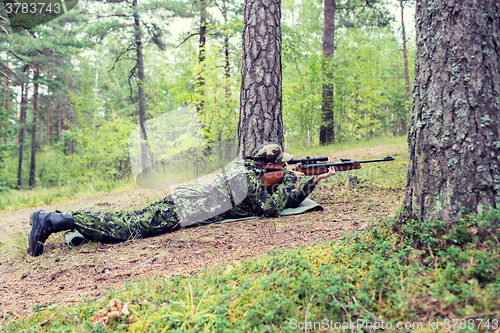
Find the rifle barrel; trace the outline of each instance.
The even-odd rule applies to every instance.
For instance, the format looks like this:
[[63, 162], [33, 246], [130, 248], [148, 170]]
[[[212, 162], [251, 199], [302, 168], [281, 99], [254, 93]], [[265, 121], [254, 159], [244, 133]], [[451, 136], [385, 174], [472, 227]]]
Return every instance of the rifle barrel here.
[[344, 160], [340, 162], [315, 163], [305, 163], [298, 166], [298, 168], [306, 168], [323, 167], [338, 166], [347, 165], [351, 165], [355, 163], [366, 163], [377, 162], [394, 161], [394, 157], [388, 156], [383, 159], [365, 160], [361, 161], [349, 160]]

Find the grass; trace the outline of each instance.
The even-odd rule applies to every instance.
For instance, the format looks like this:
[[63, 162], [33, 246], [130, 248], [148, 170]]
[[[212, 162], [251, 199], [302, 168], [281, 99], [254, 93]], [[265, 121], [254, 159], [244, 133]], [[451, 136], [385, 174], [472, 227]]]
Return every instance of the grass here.
[[[370, 324], [381, 323], [394, 327], [401, 324], [423, 332], [478, 332], [499, 327], [500, 307], [500, 245], [498, 241], [500, 222], [500, 212], [494, 211], [479, 217], [468, 217], [452, 223], [437, 222], [421, 225], [412, 220], [390, 219], [368, 230], [346, 237], [338, 244], [331, 242], [314, 244], [308, 247], [275, 251], [239, 265], [229, 265], [206, 271], [198, 276], [176, 276], [162, 280], [146, 278], [127, 284], [121, 290], [111, 290], [99, 300], [37, 312], [25, 321], [5, 324], [1, 329], [6, 332], [20, 331], [45, 321], [58, 311], [57, 315], [44, 326], [43, 331], [60, 332], [70, 331], [127, 332], [290, 332], [309, 327], [333, 329], [342, 323]], [[131, 314], [106, 326], [91, 324], [94, 313], [105, 307], [114, 298], [130, 303]]]
[[6, 212], [25, 208], [29, 208], [58, 203], [78, 198], [84, 198], [98, 193], [109, 192], [113, 190], [130, 188], [136, 185], [129, 179], [118, 182], [102, 181], [74, 184], [55, 187], [37, 187], [31, 190], [15, 190], [1, 193], [0, 202], [0, 212]]

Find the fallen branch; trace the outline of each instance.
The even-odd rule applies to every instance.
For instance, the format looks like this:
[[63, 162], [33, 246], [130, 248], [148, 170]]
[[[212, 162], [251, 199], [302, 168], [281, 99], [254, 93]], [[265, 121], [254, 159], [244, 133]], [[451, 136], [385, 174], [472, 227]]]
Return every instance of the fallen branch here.
[[489, 232], [494, 238], [499, 246], [500, 246], [500, 242], [497, 237], [493, 234], [491, 230], [489, 230]]
[[[308, 304], [306, 308], [305, 314], [304, 323], [307, 323], [307, 319], [310, 306], [315, 296], [315, 293], [313, 293]], [[304, 332], [307, 333], [308, 329], [307, 330], [307, 325], [305, 325], [305, 327]]]

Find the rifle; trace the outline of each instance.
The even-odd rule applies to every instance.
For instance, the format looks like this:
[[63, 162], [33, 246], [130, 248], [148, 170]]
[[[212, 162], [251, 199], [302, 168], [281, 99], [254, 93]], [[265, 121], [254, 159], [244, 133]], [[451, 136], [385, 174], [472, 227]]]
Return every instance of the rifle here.
[[[336, 171], [345, 171], [357, 169], [360, 169], [362, 163], [382, 162], [392, 161], [395, 159], [390, 156], [380, 159], [358, 161], [354, 161], [349, 159], [343, 159], [339, 162], [317, 163], [320, 162], [328, 161], [328, 157], [324, 156], [313, 158], [308, 156], [304, 159], [293, 159], [286, 163], [291, 164], [296, 164], [301, 163], [300, 165], [292, 169], [292, 171], [296, 171], [304, 173], [306, 175], [317, 175], [329, 172], [328, 171], [329, 167], [334, 167]], [[286, 171], [280, 170], [268, 170], [269, 172], [260, 177], [264, 184], [264, 188], [267, 190], [280, 183]]]

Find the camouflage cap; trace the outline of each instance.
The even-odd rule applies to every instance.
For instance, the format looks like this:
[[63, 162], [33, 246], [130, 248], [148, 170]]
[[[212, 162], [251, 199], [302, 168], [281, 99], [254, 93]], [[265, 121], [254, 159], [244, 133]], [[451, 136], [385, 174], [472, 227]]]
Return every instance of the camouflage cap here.
[[291, 160], [294, 156], [290, 154], [284, 152], [280, 145], [274, 142], [270, 142], [259, 146], [255, 148], [251, 156], [252, 159], [259, 159], [273, 161], [276, 163], [287, 162]]

